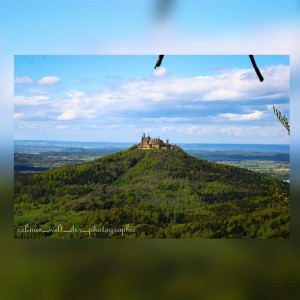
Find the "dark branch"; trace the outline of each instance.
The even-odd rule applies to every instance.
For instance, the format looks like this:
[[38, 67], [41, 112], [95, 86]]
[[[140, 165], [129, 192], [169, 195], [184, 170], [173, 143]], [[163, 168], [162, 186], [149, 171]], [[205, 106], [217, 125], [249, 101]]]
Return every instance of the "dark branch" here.
[[254, 59], [254, 56], [253, 55], [249, 55], [251, 61], [257, 75], [258, 76], [260, 81], [262, 82], [264, 79], [261, 73], [260, 72], [259, 68], [258, 68]]
[[156, 63], [155, 68], [154, 66], [155, 69], [160, 66], [164, 57], [164, 55], [159, 55]]
[[287, 130], [289, 135], [290, 135], [290, 127], [289, 122], [285, 115], [282, 116], [281, 112], [276, 108], [275, 107], [274, 105], [273, 108], [274, 113], [277, 117], [281, 123], [286, 129]]

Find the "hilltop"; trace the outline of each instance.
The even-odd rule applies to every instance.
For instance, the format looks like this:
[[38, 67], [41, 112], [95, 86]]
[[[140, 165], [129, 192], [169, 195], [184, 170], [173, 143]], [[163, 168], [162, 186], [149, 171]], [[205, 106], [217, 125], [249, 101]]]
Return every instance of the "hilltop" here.
[[[22, 226], [29, 223], [33, 226], [56, 226], [61, 223], [66, 227], [77, 226], [81, 228], [91, 227], [95, 224], [99, 227], [115, 228], [130, 225], [136, 230], [125, 237], [140, 238], [254, 238], [287, 238], [289, 234], [289, 205], [288, 184], [268, 175], [228, 165], [209, 162], [189, 155], [178, 147], [172, 151], [161, 151], [154, 148], [148, 151], [141, 151], [136, 144], [128, 150], [105, 156], [87, 163], [53, 169], [37, 174], [17, 175], [15, 182], [15, 227]], [[69, 233], [69, 237], [87, 237], [79, 233]], [[107, 237], [102, 233], [95, 233], [92, 237]], [[50, 233], [49, 236], [60, 237], [60, 233]], [[15, 235], [24, 237], [28, 235], [18, 233]], [[119, 238], [125, 236], [115, 235], [112, 237]]]

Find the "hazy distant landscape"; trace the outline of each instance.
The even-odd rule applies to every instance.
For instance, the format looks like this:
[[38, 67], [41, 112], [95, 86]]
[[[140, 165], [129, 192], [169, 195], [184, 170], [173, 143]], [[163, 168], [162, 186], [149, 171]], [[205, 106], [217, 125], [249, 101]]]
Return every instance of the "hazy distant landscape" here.
[[[15, 167], [15, 172], [39, 172], [51, 168], [87, 162], [102, 156], [109, 154], [117, 153], [118, 151], [128, 149], [134, 143], [90, 142], [34, 141], [25, 141], [17, 140], [15, 143], [15, 155], [14, 159]], [[242, 144], [182, 144], [177, 144], [184, 150], [191, 155], [211, 161], [235, 165], [252, 170], [264, 172], [273, 175], [282, 180], [290, 181], [289, 145], [264, 145]]]

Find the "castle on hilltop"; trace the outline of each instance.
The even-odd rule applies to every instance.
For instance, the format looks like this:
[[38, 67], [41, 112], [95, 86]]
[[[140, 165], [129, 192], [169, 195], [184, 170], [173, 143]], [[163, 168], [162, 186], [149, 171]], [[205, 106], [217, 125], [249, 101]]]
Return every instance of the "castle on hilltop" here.
[[165, 143], [164, 141], [159, 138], [150, 138], [150, 136], [146, 137], [144, 133], [141, 139], [141, 141], [139, 145], [138, 144], [138, 149], [149, 149], [153, 148], [157, 149], [174, 150], [176, 149], [176, 145], [174, 144], [169, 144], [169, 140], [167, 138]]

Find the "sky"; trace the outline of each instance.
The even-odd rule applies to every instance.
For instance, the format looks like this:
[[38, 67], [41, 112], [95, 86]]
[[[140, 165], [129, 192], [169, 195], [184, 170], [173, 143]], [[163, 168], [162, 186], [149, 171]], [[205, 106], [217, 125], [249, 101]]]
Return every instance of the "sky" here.
[[255, 73], [248, 55], [166, 55], [161, 66], [154, 70], [157, 55], [15, 55], [14, 60], [14, 139], [114, 142], [137, 142], [144, 132], [153, 137], [169, 138], [172, 143], [231, 143], [280, 144], [289, 143], [289, 136], [274, 114], [273, 105], [289, 118], [289, 105], [290, 57], [286, 55], [255, 55], [256, 62], [265, 78], [264, 82], [260, 82]]
[[[133, 142], [145, 131], [163, 138], [168, 137], [176, 142], [210, 142], [297, 143], [300, 139], [295, 137], [293, 128], [300, 126], [296, 113], [300, 109], [298, 81], [300, 74], [299, 38], [300, 34], [300, 0], [209, 0], [168, 0], [116, 0], [112, 1], [100, 0], [13, 0], [1, 2], [0, 19], [0, 117], [3, 123], [0, 128], [3, 151], [13, 151], [13, 139], [97, 140], [121, 140]], [[281, 64], [286, 67], [290, 64], [291, 94], [275, 101], [282, 112], [290, 117], [292, 133], [290, 139], [272, 113], [267, 100], [252, 105], [243, 98], [233, 106], [229, 99], [207, 101], [213, 95], [206, 92], [206, 105], [199, 106], [205, 90], [199, 90], [187, 95], [192, 79], [201, 76], [221, 76], [220, 70], [251, 69], [247, 54], [254, 54], [260, 68], [277, 68]], [[170, 94], [158, 111], [156, 103], [142, 98], [134, 108], [125, 108], [126, 102], [118, 103], [115, 94], [110, 102], [111, 106], [103, 100], [104, 81], [109, 93], [116, 92], [124, 94], [125, 82], [138, 84], [137, 77], [143, 78], [145, 86], [149, 88], [149, 80], [156, 80], [170, 87], [171, 77], [189, 77], [182, 99], [172, 99], [176, 96]], [[118, 70], [109, 65], [109, 75], [104, 75], [104, 67], [93, 71], [93, 56], [114, 55], [114, 61], [123, 55], [135, 55], [142, 56], [137, 65]], [[167, 73], [158, 78], [153, 75], [153, 57], [162, 53], [167, 55], [161, 68]], [[224, 55], [242, 56], [237, 62], [227, 62]], [[194, 64], [192, 55], [205, 55], [207, 59]], [[39, 80], [52, 75], [52, 84], [39, 84]], [[48, 63], [53, 55], [65, 58], [59, 63]], [[261, 90], [263, 86], [273, 93], [267, 81], [262, 84], [253, 81]], [[90, 63], [83, 60], [74, 62], [75, 56], [89, 56]], [[223, 55], [222, 61], [209, 59], [207, 55]], [[26, 57], [34, 61], [34, 66], [40, 65], [40, 72], [38, 67], [29, 68]], [[183, 62], [178, 58], [175, 65], [172, 61], [172, 55], [184, 56]], [[29, 82], [22, 83], [15, 78], [27, 76]], [[76, 111], [70, 109], [72, 103], [77, 103]], [[31, 99], [24, 106], [24, 96]], [[163, 3], [169, 2], [169, 6], [163, 10]], [[67, 65], [67, 61], [73, 61], [64, 69], [58, 67]], [[156, 123], [147, 122], [149, 118]], [[145, 110], [141, 119], [141, 110]], [[242, 96], [251, 97], [250, 93]], [[36, 103], [30, 108], [29, 103]], [[188, 70], [183, 69], [186, 63]]]
[[[206, 101], [202, 108], [207, 109], [206, 118], [190, 105], [189, 116], [191, 122], [181, 126], [182, 130], [189, 128], [191, 132], [150, 132], [154, 135], [158, 134], [162, 138], [169, 137], [171, 143], [188, 142], [221, 142], [290, 143], [291, 183], [291, 197], [294, 209], [291, 216], [292, 224], [298, 220], [297, 205], [299, 209], [300, 151], [300, 100], [300, 0], [168, 0], [172, 5], [162, 13], [158, 13], [158, 8], [165, 0], [2, 0], [0, 12], [0, 144], [0, 181], [5, 187], [5, 191], [1, 190], [1, 195], [9, 194], [7, 203], [11, 203], [13, 192], [14, 160], [14, 139], [27, 138], [65, 140], [104, 140], [106, 132], [107, 139], [137, 142], [143, 131], [150, 128], [139, 118], [129, 120], [134, 125], [139, 127], [136, 132], [126, 124], [127, 129], [119, 132], [115, 129], [108, 130], [107, 126], [117, 126], [122, 120], [115, 109], [114, 114], [105, 107], [105, 101], [100, 102], [97, 94], [101, 93], [101, 84], [96, 82], [91, 86], [78, 85], [83, 71], [73, 70], [78, 76], [75, 82], [54, 69], [50, 69], [51, 63], [39, 74], [31, 74], [24, 61], [15, 66], [15, 58], [22, 55], [41, 56], [57, 55], [63, 57], [73, 55], [87, 56], [96, 55], [150, 55], [154, 57], [159, 54], [167, 55], [162, 66], [168, 73], [155, 79], [166, 82], [166, 76], [183, 76], [179, 70], [175, 71], [169, 59], [170, 55], [244, 55], [247, 66], [241, 63], [229, 65], [221, 64], [221, 68], [249, 69], [247, 55], [254, 54], [258, 64], [266, 78], [266, 73], [263, 68], [274, 67], [281, 63], [285, 68], [288, 64], [286, 60], [264, 63], [260, 58], [260, 54], [269, 57], [274, 55], [289, 56], [290, 68], [289, 108], [286, 107], [288, 102], [286, 97], [277, 105], [285, 113], [289, 115], [291, 128], [290, 138], [286, 135], [285, 130], [272, 114], [265, 99], [256, 106], [249, 104], [249, 100], [230, 107], [233, 102], [226, 100], [229, 106], [225, 109], [225, 101]], [[77, 110], [81, 107], [82, 113], [88, 114], [89, 118], [85, 117], [75, 125], [75, 120], [63, 120], [67, 115], [62, 116], [69, 108], [68, 104], [77, 103]], [[151, 58], [146, 68], [130, 75], [130, 79], [136, 76], [151, 79], [154, 64]], [[249, 84], [246, 96], [272, 83], [265, 80], [263, 86], [257, 79]], [[244, 140], [240, 136], [228, 135], [228, 127], [236, 128], [243, 125]], [[175, 95], [167, 95], [172, 97], [172, 105], [167, 105], [167, 110], [178, 113], [179, 99], [174, 99]], [[15, 78], [27, 76], [34, 82], [25, 87], [24, 83], [15, 83]], [[43, 94], [26, 93], [25, 89], [31, 88], [47, 89], [47, 93]], [[198, 68], [197, 72], [185, 75], [189, 77], [202, 76], [208, 67]], [[30, 99], [25, 107], [23, 97], [44, 96], [44, 110], [40, 104], [43, 98]], [[208, 117], [212, 115], [218, 116], [217, 120], [224, 123], [212, 124]], [[37, 82], [47, 76], [58, 76], [44, 79], [53, 84], [43, 85]], [[102, 119], [106, 128], [91, 128]], [[3, 218], [10, 220], [11, 204]], [[246, 120], [224, 121], [228, 119], [237, 119], [237, 113]], [[300, 226], [296, 223], [291, 232], [295, 235]], [[72, 90], [84, 93], [85, 97], [74, 94]], [[275, 69], [272, 74], [277, 78], [273, 83], [279, 83], [280, 76], [275, 76]], [[249, 74], [242, 79], [232, 79], [244, 83]], [[116, 89], [107, 92], [121, 92], [115, 82]], [[172, 126], [166, 124], [170, 119], [164, 118], [164, 126]], [[83, 82], [95, 81], [87, 79], [85, 74]], [[262, 117], [260, 121], [248, 119]], [[189, 102], [181, 99], [186, 107]], [[195, 101], [194, 105], [199, 106], [200, 101]], [[186, 113], [189, 107], [181, 110]], [[268, 93], [273, 91], [269, 85]], [[98, 79], [99, 72], [93, 77]], [[191, 84], [185, 84], [186, 90]], [[32, 108], [35, 99], [37, 105]], [[144, 112], [148, 118], [150, 112]], [[21, 132], [17, 126], [23, 126]], [[269, 128], [268, 135], [263, 134]], [[93, 78], [92, 72], [87, 76]], [[18, 73], [14, 74], [15, 67]], [[153, 109], [155, 103], [151, 102]]]

